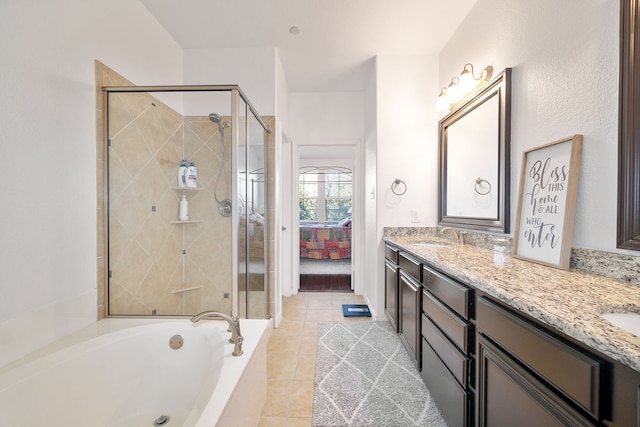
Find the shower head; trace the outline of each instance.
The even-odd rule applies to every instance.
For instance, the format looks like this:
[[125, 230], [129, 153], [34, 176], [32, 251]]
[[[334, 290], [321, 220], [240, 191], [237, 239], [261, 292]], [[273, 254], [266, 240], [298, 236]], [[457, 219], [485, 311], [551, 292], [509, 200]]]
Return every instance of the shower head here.
[[222, 130], [231, 126], [231, 125], [228, 121], [222, 122], [221, 123], [222, 117], [217, 113], [210, 113], [209, 115], [209, 119], [213, 122], [218, 124], [219, 129]]

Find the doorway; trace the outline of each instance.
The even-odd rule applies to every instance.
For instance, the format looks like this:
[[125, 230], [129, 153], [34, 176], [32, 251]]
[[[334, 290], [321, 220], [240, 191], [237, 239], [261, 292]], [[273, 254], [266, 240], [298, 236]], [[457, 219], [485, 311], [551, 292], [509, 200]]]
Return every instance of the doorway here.
[[353, 173], [351, 168], [335, 163], [331, 164], [300, 166], [298, 173], [298, 195], [299, 243], [299, 291], [304, 292], [352, 292], [353, 288], [351, 279], [352, 265], [352, 229]]

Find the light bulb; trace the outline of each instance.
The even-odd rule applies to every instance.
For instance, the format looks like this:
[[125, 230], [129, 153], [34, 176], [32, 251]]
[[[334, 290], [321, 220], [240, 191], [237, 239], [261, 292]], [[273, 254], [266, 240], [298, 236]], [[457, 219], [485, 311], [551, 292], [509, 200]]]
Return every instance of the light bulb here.
[[460, 90], [465, 93], [470, 91], [476, 87], [477, 82], [474, 78], [472, 72], [471, 72], [465, 68], [460, 75], [459, 79], [460, 85]]
[[436, 104], [435, 111], [438, 112], [443, 112], [448, 111], [450, 110], [450, 106], [447, 98], [446, 89], [442, 89], [441, 93], [440, 94], [437, 99]]
[[450, 104], [459, 101], [462, 97], [462, 95], [458, 86], [452, 81], [448, 88], [447, 89], [447, 100]]

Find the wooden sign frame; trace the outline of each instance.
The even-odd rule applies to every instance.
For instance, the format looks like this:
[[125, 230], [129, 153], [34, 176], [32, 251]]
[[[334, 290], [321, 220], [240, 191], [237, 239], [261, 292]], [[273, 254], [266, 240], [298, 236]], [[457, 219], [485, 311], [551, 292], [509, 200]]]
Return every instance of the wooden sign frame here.
[[582, 145], [582, 135], [576, 135], [555, 141], [523, 152], [513, 248], [514, 257], [562, 269], [568, 269], [570, 259]]

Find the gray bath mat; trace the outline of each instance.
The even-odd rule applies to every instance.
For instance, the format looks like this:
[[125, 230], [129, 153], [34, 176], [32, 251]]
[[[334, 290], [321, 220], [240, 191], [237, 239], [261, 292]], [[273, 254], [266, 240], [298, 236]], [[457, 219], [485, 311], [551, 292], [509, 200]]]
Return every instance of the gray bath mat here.
[[366, 322], [319, 323], [313, 410], [313, 427], [343, 427], [347, 426], [394, 427], [415, 426], [442, 427], [446, 426], [419, 374], [398, 338], [387, 321]]

